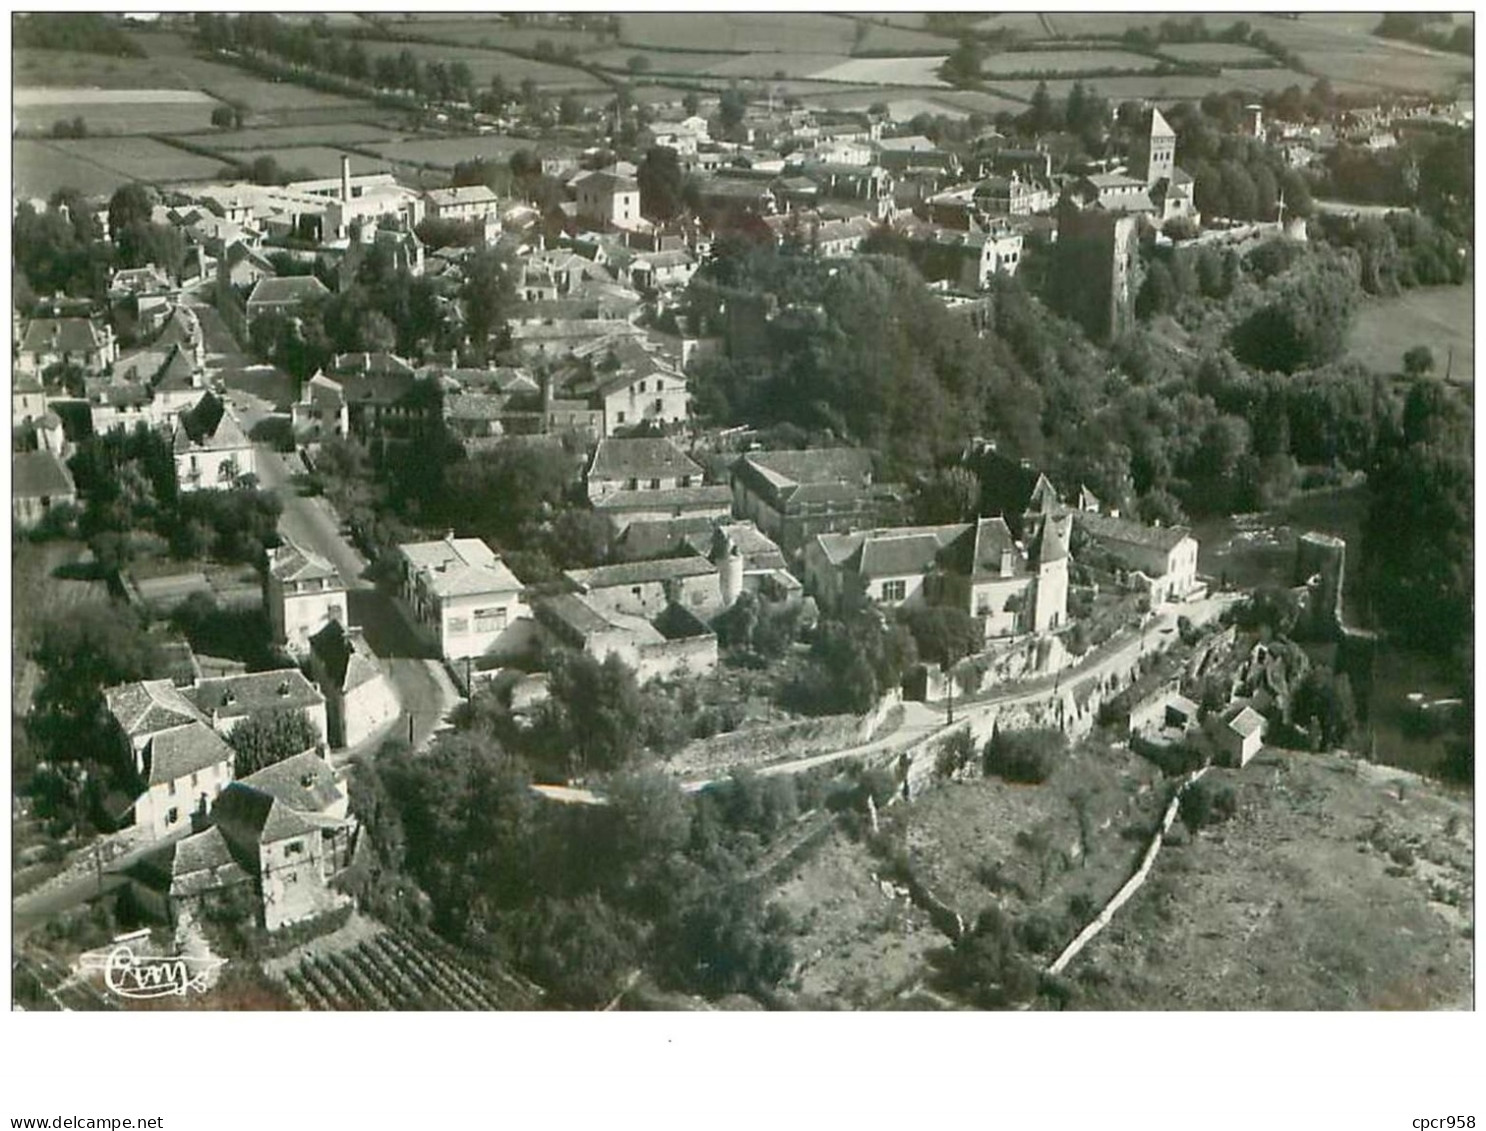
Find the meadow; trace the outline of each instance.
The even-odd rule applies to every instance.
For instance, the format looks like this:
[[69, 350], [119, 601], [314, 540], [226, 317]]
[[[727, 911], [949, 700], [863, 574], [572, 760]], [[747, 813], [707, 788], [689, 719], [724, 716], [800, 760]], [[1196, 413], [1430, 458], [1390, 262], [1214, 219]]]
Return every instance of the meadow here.
[[740, 12], [687, 14], [683, 19], [673, 13], [651, 12], [621, 15], [621, 41], [626, 45], [709, 51], [849, 54], [854, 47], [856, 23], [842, 16], [814, 13], [798, 13], [785, 20], [777, 14]]
[[46, 199], [62, 187], [73, 188], [87, 195], [107, 195], [133, 178], [55, 148], [55, 143], [17, 138], [12, 141], [13, 172], [13, 195], [16, 199], [33, 198]]
[[220, 172], [222, 161], [186, 152], [151, 138], [139, 137], [101, 138], [47, 142], [55, 151], [115, 172], [127, 180], [144, 180], [160, 183], [210, 178]]
[[216, 150], [240, 150], [322, 145], [361, 145], [394, 141], [403, 135], [392, 130], [368, 123], [342, 122], [317, 125], [270, 127], [218, 132], [189, 137], [189, 141]]
[[56, 121], [82, 118], [90, 134], [176, 133], [210, 128], [210, 114], [219, 103], [201, 91], [177, 89], [157, 89], [105, 90], [86, 88], [30, 87], [13, 91], [13, 122], [20, 133], [48, 133]]
[[938, 68], [944, 63], [946, 55], [932, 56], [913, 56], [890, 58], [866, 58], [854, 59], [835, 65], [812, 76], [819, 80], [870, 83], [886, 86], [923, 86], [946, 85], [938, 77]]
[[359, 147], [378, 154], [388, 161], [432, 165], [442, 168], [452, 169], [457, 163], [480, 157], [499, 162], [505, 162], [512, 153], [522, 148], [533, 148], [536, 142], [499, 135], [476, 136], [435, 138], [388, 142]]
[[497, 50], [477, 47], [458, 47], [435, 44], [367, 41], [366, 48], [369, 55], [387, 54], [398, 55], [405, 48], [422, 63], [438, 62], [447, 65], [460, 62], [468, 66], [478, 87], [487, 87], [494, 76], [499, 74], [508, 88], [514, 90], [529, 78], [545, 90], [558, 93], [573, 89], [593, 88], [601, 84], [594, 77], [582, 70], [529, 59]]
[[1451, 379], [1464, 384], [1473, 382], [1474, 352], [1474, 287], [1470, 282], [1464, 285], [1414, 288], [1392, 297], [1368, 299], [1360, 309], [1347, 338], [1348, 354], [1383, 372], [1399, 372], [1403, 352], [1417, 345], [1429, 345], [1436, 357], [1436, 372], [1443, 377], [1452, 351]]
[[1041, 73], [1076, 75], [1101, 70], [1147, 71], [1155, 68], [1156, 62], [1149, 57], [1116, 50], [1094, 49], [1082, 50], [1062, 50], [1001, 52], [987, 57], [981, 65], [982, 74], [991, 79], [998, 75]]
[[[295, 146], [291, 147], [225, 152], [224, 158], [249, 163], [264, 157], [271, 157], [282, 170], [296, 174], [303, 170], [312, 178], [336, 176], [340, 171], [342, 158], [347, 155], [344, 150], [323, 146]], [[386, 171], [382, 168], [373, 168], [366, 157], [352, 158], [357, 175]]]

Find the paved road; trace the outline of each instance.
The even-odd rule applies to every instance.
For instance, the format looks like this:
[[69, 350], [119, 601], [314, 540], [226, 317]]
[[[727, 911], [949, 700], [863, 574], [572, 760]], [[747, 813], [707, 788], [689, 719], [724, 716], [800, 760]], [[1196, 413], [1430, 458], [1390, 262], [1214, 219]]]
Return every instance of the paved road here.
[[[460, 697], [435, 654], [411, 628], [391, 598], [378, 590], [367, 576], [368, 562], [341, 531], [341, 521], [325, 498], [302, 495], [294, 482], [294, 471], [285, 456], [262, 444], [256, 446], [256, 460], [261, 486], [276, 493], [284, 505], [278, 528], [282, 536], [328, 559], [348, 588], [349, 623], [362, 629], [368, 646], [383, 660], [403, 708], [398, 725], [389, 729], [388, 736], [412, 737], [414, 747], [423, 747]], [[207, 351], [207, 370], [224, 378], [230, 403], [247, 429], [273, 412], [274, 406], [265, 396], [282, 401], [290, 378], [269, 366], [252, 366], [238, 348], [219, 313], [210, 306], [196, 306]]]

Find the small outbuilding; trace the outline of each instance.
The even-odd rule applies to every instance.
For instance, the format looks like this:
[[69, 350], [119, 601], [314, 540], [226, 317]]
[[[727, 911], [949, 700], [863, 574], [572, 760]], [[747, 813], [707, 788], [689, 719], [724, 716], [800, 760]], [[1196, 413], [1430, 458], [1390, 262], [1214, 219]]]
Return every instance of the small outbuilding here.
[[1266, 719], [1248, 703], [1239, 703], [1232, 706], [1224, 712], [1215, 733], [1215, 740], [1225, 762], [1236, 767], [1243, 767], [1259, 750], [1263, 744]]

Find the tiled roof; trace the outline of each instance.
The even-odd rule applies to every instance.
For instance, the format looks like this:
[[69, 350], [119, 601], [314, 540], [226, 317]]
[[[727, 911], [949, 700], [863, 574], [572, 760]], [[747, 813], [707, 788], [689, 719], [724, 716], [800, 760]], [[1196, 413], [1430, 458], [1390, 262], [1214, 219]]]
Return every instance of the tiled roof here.
[[330, 294], [328, 290], [315, 275], [262, 278], [255, 286], [247, 301], [247, 306], [301, 302]]
[[100, 349], [103, 344], [103, 338], [95, 324], [88, 318], [39, 318], [33, 320], [27, 325], [21, 347], [22, 352], [56, 352], [77, 353]]
[[835, 448], [798, 451], [762, 451], [749, 453], [742, 458], [739, 465], [755, 469], [766, 482], [781, 490], [808, 484], [848, 483], [862, 486], [870, 480], [872, 469], [872, 453], [861, 449]]
[[268, 568], [273, 575], [283, 581], [297, 581], [318, 578], [327, 578], [339, 583], [339, 574], [327, 559], [288, 540], [283, 546], [268, 550]]
[[593, 590], [708, 575], [716, 572], [716, 568], [705, 556], [695, 556], [616, 564], [589, 569], [565, 571], [565, 576], [582, 589]]
[[306, 751], [266, 767], [240, 780], [241, 784], [267, 794], [296, 811], [307, 812], [321, 812], [340, 801], [344, 795], [336, 774], [327, 761], [312, 751]]
[[247, 874], [235, 860], [230, 847], [220, 828], [215, 826], [176, 842], [173, 847], [169, 893], [174, 898], [185, 898], [210, 890], [239, 883], [248, 879]]
[[213, 712], [220, 717], [244, 716], [261, 709], [282, 710], [310, 708], [324, 704], [324, 698], [297, 668], [274, 670], [202, 680], [195, 687], [184, 690], [183, 695], [204, 714]]
[[886, 529], [869, 532], [863, 541], [855, 562], [855, 572], [867, 579], [924, 573], [934, 564], [940, 550], [969, 529], [965, 523], [935, 528], [905, 528], [900, 530]]
[[595, 510], [613, 512], [636, 510], [703, 508], [730, 508], [732, 497], [730, 488], [724, 485], [701, 485], [692, 487], [651, 490], [616, 490], [602, 496], [592, 503]]
[[38, 450], [30, 452], [14, 453], [12, 459], [12, 495], [17, 498], [70, 495], [75, 493], [75, 486], [71, 474], [63, 462], [50, 451]]
[[1147, 526], [1130, 520], [1088, 512], [1080, 511], [1075, 513], [1075, 521], [1087, 534], [1099, 541], [1120, 543], [1168, 552], [1190, 534], [1188, 529], [1180, 526], [1166, 527]]
[[1071, 533], [1072, 518], [1071, 513], [1065, 512], [1061, 514], [1050, 514], [1044, 518], [1038, 530], [1029, 542], [1028, 551], [1030, 559], [1040, 565], [1066, 560], [1069, 555], [1069, 540]]
[[523, 584], [482, 540], [471, 538], [447, 538], [439, 541], [403, 544], [398, 549], [426, 581], [430, 590], [437, 595], [446, 597], [522, 590]]
[[261, 844], [316, 831], [318, 826], [268, 793], [233, 781], [220, 795], [213, 806], [212, 819], [223, 832], [230, 844], [235, 843], [245, 848], [255, 849]]
[[504, 412], [509, 398], [503, 395], [471, 393], [455, 393], [446, 395], [443, 402], [444, 417], [449, 420], [480, 421], [495, 421], [500, 419]]
[[615, 480], [690, 477], [700, 479], [704, 473], [703, 468], [672, 442], [664, 438], [643, 438], [623, 439], [610, 438], [599, 441], [588, 475], [590, 480]]
[[190, 722], [183, 725], [155, 733], [149, 740], [143, 752], [149, 766], [148, 785], [162, 784], [178, 780], [188, 775], [234, 759], [234, 751], [212, 728], [201, 722]]
[[150, 734], [190, 722], [205, 722], [204, 717], [168, 679], [132, 682], [106, 689], [103, 694], [107, 708], [125, 734], [131, 737]]
[[359, 629], [347, 633], [337, 621], [331, 621], [310, 639], [311, 648], [324, 665], [328, 679], [343, 694], [381, 677], [382, 669], [362, 637]]
[[710, 531], [689, 533], [685, 540], [694, 551], [711, 559], [717, 537], [723, 536], [734, 546], [744, 559], [745, 571], [752, 572], [774, 569], [786, 569], [787, 565], [781, 549], [771, 538], [761, 532], [752, 521], [716, 523]]
[[1224, 714], [1224, 723], [1228, 728], [1244, 737], [1261, 732], [1265, 723], [1264, 717], [1247, 704], [1239, 704]]

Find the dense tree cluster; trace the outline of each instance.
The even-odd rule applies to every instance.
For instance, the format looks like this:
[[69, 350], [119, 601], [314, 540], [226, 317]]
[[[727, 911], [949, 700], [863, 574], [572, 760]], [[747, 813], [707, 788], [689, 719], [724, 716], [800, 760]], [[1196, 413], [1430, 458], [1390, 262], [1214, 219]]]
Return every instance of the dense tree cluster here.
[[304, 711], [285, 711], [266, 710], [253, 713], [234, 726], [227, 739], [235, 754], [235, 776], [241, 778], [322, 745], [319, 734]]
[[112, 56], [143, 58], [146, 53], [116, 22], [97, 12], [31, 12], [17, 15], [12, 21], [13, 47], [80, 52]]
[[[664, 987], [716, 996], [738, 992], [767, 993], [790, 969], [789, 922], [777, 908], [765, 907], [745, 879], [747, 868], [793, 825], [797, 809], [792, 781], [764, 786], [748, 776], [716, 796], [689, 797], [665, 774], [625, 773], [608, 779], [603, 806], [542, 803], [531, 791], [524, 764], [478, 727], [441, 736], [429, 752], [414, 757], [401, 748], [386, 748], [358, 784], [358, 807], [372, 832], [382, 872], [410, 876], [429, 896], [434, 927], [458, 943], [514, 963], [548, 989], [557, 1003], [585, 1007], [604, 1004], [643, 972]], [[402, 890], [383, 876], [378, 890]], [[408, 913], [404, 905], [382, 913]]]

